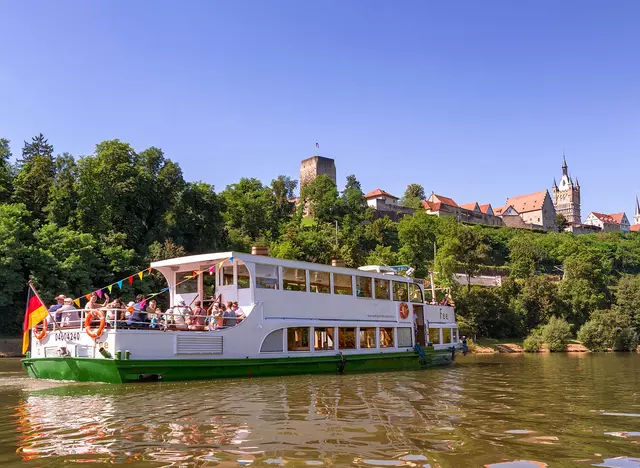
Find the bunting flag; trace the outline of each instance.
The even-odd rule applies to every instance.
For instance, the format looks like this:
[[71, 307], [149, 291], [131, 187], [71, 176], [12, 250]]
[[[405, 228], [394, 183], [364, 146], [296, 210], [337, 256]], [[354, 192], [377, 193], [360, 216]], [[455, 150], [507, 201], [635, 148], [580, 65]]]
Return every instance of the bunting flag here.
[[48, 312], [45, 306], [39, 298], [32, 284], [29, 284], [28, 298], [23, 327], [23, 334], [22, 353], [24, 354], [27, 352], [29, 344], [29, 332], [31, 328], [33, 328], [47, 317]]
[[199, 276], [197, 275], [202, 272], [199, 271], [193, 271], [193, 277]]
[[123, 287], [123, 280], [119, 280], [117, 283], [117, 284], [120, 289], [121, 291]]
[[223, 267], [225, 260], [221, 261], [218, 265], [218, 269], [221, 269]]
[[102, 299], [102, 296], [103, 294], [101, 289], [97, 290], [95, 292], [100, 299]]
[[143, 278], [143, 271], [140, 271], [138, 274], [139, 279], [142, 280]]
[[91, 297], [91, 294], [86, 294], [85, 297], [87, 301], [89, 301]]
[[210, 276], [211, 275], [213, 274], [215, 270], [215, 266], [211, 266], [208, 270]]
[[129, 276], [131, 277], [128, 277], [128, 281], [131, 286], [133, 283], [133, 276]]
[[234, 258], [232, 255], [230, 258], [229, 256], [229, 261], [233, 263], [234, 259]]
[[141, 301], [140, 306], [141, 310], [145, 308], [146, 304], [146, 299], [145, 299]]
[[112, 289], [113, 285], [109, 285], [108, 287], [107, 285], [107, 288], [110, 294], [112, 291]]
[[152, 270], [152, 269], [150, 266], [147, 270], [148, 275], [150, 275]]
[[80, 300], [81, 299], [77, 298], [72, 301], [76, 304], [77, 308], [80, 308]]
[[[191, 279], [194, 277], [190, 275], [189, 275], [185, 277], [185, 280]], [[181, 283], [178, 283], [175, 285], [179, 284]]]

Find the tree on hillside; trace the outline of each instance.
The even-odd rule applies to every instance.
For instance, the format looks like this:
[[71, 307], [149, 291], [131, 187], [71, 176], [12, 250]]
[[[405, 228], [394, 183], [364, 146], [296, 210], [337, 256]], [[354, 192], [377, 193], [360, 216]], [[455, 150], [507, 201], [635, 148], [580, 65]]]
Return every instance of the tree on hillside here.
[[38, 219], [43, 219], [45, 215], [44, 210], [48, 203], [50, 191], [54, 182], [55, 168], [53, 156], [53, 146], [40, 134], [29, 143], [25, 141], [21, 157], [17, 164], [17, 171], [13, 184], [14, 189], [13, 198], [14, 203], [23, 203], [31, 214]]
[[10, 159], [12, 155], [10, 149], [9, 140], [2, 138], [0, 141], [0, 203], [7, 202], [10, 200], [12, 192], [12, 179], [13, 177]]
[[545, 253], [541, 246], [538, 244], [533, 236], [526, 232], [522, 232], [512, 238], [509, 242], [509, 257], [510, 275], [514, 278], [527, 278], [532, 276], [541, 271], [541, 267], [545, 258]]
[[563, 233], [565, 228], [569, 227], [569, 223], [565, 216], [561, 213], [557, 213], [556, 216], [556, 224], [558, 232]]
[[625, 275], [619, 281], [616, 293], [616, 303], [621, 312], [629, 316], [632, 325], [640, 335], [640, 276], [634, 275]]
[[405, 207], [416, 209], [420, 209], [422, 206], [422, 201], [426, 199], [425, 191], [422, 185], [414, 183], [408, 185], [401, 200], [401, 205]]
[[398, 236], [400, 243], [400, 248], [398, 254], [398, 259], [401, 263], [409, 265], [415, 269], [415, 276], [425, 278], [428, 274], [429, 268], [429, 264], [434, 258], [434, 244], [436, 240], [436, 218], [428, 215], [422, 211], [417, 211], [414, 215], [403, 217], [398, 224]]
[[486, 261], [488, 257], [488, 247], [479, 231], [462, 224], [457, 224], [454, 236], [445, 238], [438, 250], [435, 261], [436, 265], [442, 278], [450, 278], [459, 269], [465, 274], [467, 281], [467, 288], [470, 292], [471, 284], [471, 278], [476, 275], [480, 268]]
[[338, 191], [336, 186], [327, 175], [323, 174], [303, 186], [301, 190], [299, 209], [303, 211], [308, 208], [309, 215], [318, 223], [333, 223], [340, 218], [342, 211], [338, 195]]
[[274, 219], [277, 224], [287, 221], [293, 213], [295, 208], [295, 204], [292, 200], [294, 197], [294, 192], [297, 186], [297, 181], [290, 178], [287, 176], [281, 175], [271, 181], [271, 190], [275, 199], [274, 215]]
[[341, 196], [343, 205], [342, 210], [345, 214], [349, 214], [353, 220], [353, 221], [358, 222], [362, 221], [365, 217], [367, 209], [367, 203], [359, 181], [357, 180], [355, 175], [348, 175], [345, 186]]
[[73, 157], [69, 153], [65, 153], [56, 157], [55, 162], [55, 171], [54, 182], [50, 189], [49, 198], [49, 202], [45, 209], [48, 221], [52, 222], [59, 226], [76, 225], [75, 215], [77, 206], [77, 195], [75, 185], [78, 172], [76, 163]]

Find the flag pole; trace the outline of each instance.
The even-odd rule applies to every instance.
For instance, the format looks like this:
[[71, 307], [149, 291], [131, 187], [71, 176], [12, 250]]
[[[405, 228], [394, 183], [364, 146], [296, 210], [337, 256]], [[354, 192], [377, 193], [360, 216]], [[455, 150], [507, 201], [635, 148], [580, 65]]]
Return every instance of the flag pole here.
[[29, 279], [28, 284], [36, 296], [47, 310], [47, 313], [54, 326], [54, 330], [55, 329], [60, 332], [60, 329], [56, 321], [55, 322], [55, 317], [52, 317], [48, 307], [46, 305], [39, 295], [31, 279], [30, 281]]

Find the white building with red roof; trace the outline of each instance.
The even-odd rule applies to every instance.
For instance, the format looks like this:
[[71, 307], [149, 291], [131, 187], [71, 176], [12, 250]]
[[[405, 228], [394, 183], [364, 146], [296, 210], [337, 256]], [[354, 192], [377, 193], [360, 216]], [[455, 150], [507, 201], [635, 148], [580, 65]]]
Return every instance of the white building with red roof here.
[[599, 227], [602, 231], [607, 232], [617, 231], [628, 232], [630, 231], [630, 224], [625, 213], [623, 212], [612, 214], [607, 214], [596, 212], [590, 212], [583, 224], [590, 225]]
[[409, 214], [413, 214], [415, 210], [407, 207], [403, 207], [399, 202], [399, 198], [381, 189], [378, 188], [366, 194], [365, 197], [368, 206], [375, 209], [377, 218], [387, 216], [393, 220], [397, 220], [403, 216]]

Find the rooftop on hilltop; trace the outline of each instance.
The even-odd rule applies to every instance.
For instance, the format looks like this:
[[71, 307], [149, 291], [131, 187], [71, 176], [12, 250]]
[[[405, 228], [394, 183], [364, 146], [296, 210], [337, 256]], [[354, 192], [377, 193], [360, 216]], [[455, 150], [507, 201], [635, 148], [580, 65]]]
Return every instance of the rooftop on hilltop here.
[[621, 223], [623, 213], [619, 213], [614, 215], [605, 214], [597, 212], [593, 212], [591, 213], [603, 223], [606, 224], [613, 224], [617, 225]]
[[367, 199], [379, 197], [383, 196], [385, 197], [392, 198], [398, 200], [399, 198], [381, 189], [378, 188], [366, 194], [365, 197]]
[[541, 210], [548, 192], [546, 190], [541, 191], [519, 196], [511, 197], [507, 199], [506, 207], [511, 206], [519, 213], [528, 213], [526, 212]]

